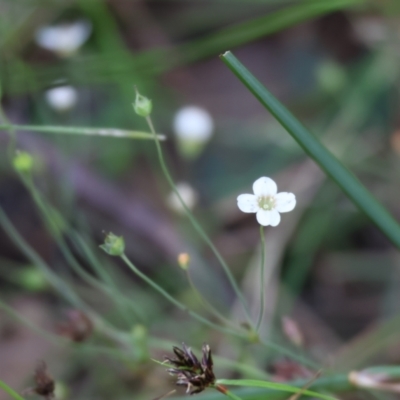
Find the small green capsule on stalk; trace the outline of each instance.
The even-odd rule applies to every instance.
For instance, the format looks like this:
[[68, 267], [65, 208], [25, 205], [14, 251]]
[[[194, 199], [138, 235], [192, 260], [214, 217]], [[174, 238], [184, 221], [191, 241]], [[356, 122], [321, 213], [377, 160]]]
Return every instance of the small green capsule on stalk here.
[[32, 170], [33, 166], [33, 160], [32, 156], [28, 153], [23, 151], [17, 151], [15, 156], [13, 160], [13, 165], [15, 169], [19, 172], [24, 173], [30, 172]]
[[151, 114], [152, 108], [152, 101], [146, 97], [140, 95], [138, 91], [136, 89], [136, 96], [134, 104], [133, 102], [133, 107], [136, 114], [143, 117], [147, 117]]
[[122, 256], [124, 253], [125, 245], [124, 238], [121, 236], [117, 236], [110, 232], [106, 237], [104, 242], [105, 243], [99, 246], [99, 247], [104, 250], [107, 254], [114, 256]]

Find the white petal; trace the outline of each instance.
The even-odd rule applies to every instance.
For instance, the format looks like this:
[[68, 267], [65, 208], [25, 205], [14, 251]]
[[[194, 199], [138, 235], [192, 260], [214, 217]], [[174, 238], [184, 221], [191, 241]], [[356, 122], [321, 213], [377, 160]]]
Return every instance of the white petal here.
[[76, 104], [78, 96], [77, 90], [71, 86], [61, 86], [59, 87], [53, 88], [46, 91], [45, 95], [47, 103], [54, 109], [58, 111], [66, 111], [72, 108]]
[[275, 182], [271, 179], [267, 177], [262, 177], [260, 178], [254, 182], [253, 186], [253, 190], [254, 194], [258, 196], [262, 196], [275, 195], [277, 192], [277, 186]]
[[270, 211], [270, 225], [274, 227], [278, 225], [280, 223], [281, 219], [279, 212], [275, 209], [274, 209]]
[[282, 213], [291, 211], [295, 208], [296, 202], [295, 194], [287, 192], [282, 192], [280, 193], [279, 193], [275, 196], [276, 200], [276, 205], [275, 207], [278, 212]]
[[267, 210], [259, 209], [261, 210], [257, 211], [256, 217], [259, 224], [263, 226], [267, 226], [270, 225], [271, 217], [271, 211]]
[[237, 200], [237, 204], [239, 208], [242, 212], [249, 213], [256, 213], [259, 208], [256, 196], [251, 194], [243, 194], [238, 196]]

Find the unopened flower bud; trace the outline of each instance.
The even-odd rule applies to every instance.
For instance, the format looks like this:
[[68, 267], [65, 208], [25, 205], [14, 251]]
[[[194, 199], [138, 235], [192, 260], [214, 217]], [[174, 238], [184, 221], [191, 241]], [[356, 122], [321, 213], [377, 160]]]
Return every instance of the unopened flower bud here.
[[138, 91], [136, 91], [136, 96], [134, 104], [133, 102], [133, 107], [136, 114], [143, 117], [147, 117], [151, 114], [152, 108], [152, 101], [144, 96], [140, 95]]
[[23, 151], [17, 151], [17, 152], [13, 160], [13, 164], [15, 169], [19, 172], [24, 173], [29, 172], [32, 170], [33, 164], [33, 160], [32, 156], [28, 153]]
[[178, 263], [180, 267], [184, 270], [187, 270], [189, 266], [190, 261], [190, 257], [188, 253], [180, 253], [178, 256]]
[[112, 233], [109, 233], [106, 237], [103, 245], [98, 246], [108, 254], [114, 256], [122, 256], [124, 253], [125, 245], [124, 238], [121, 236], [117, 236]]

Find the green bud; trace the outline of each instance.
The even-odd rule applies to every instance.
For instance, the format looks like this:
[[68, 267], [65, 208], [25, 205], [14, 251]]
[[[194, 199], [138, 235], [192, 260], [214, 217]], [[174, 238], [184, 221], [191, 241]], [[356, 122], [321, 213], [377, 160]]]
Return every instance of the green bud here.
[[23, 151], [17, 151], [15, 156], [13, 160], [13, 165], [15, 169], [19, 172], [24, 173], [29, 172], [32, 170], [33, 164], [33, 160], [32, 156], [28, 153]]
[[47, 283], [46, 279], [43, 274], [34, 267], [29, 266], [29, 267], [24, 268], [18, 273], [17, 278], [20, 284], [26, 289], [30, 291], [35, 292], [41, 291], [47, 288]]
[[106, 237], [103, 245], [98, 246], [108, 254], [114, 256], [122, 256], [124, 253], [125, 245], [124, 238], [121, 236], [119, 237], [113, 234], [114, 233], [109, 233]]
[[136, 96], [134, 104], [133, 102], [133, 107], [136, 114], [143, 117], [147, 117], [151, 114], [152, 108], [152, 101], [144, 96], [140, 95], [138, 91], [136, 91]]

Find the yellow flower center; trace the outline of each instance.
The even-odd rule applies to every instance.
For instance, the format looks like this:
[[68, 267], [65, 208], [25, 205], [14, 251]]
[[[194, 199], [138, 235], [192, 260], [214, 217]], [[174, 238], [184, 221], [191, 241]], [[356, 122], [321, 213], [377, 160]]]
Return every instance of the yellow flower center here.
[[266, 210], [271, 210], [275, 208], [276, 203], [276, 199], [272, 196], [260, 196], [258, 199], [258, 204], [261, 209]]

